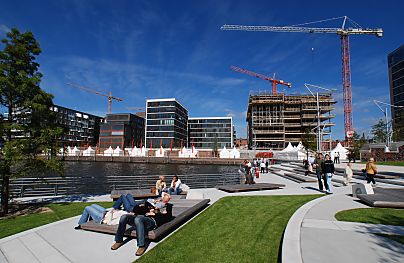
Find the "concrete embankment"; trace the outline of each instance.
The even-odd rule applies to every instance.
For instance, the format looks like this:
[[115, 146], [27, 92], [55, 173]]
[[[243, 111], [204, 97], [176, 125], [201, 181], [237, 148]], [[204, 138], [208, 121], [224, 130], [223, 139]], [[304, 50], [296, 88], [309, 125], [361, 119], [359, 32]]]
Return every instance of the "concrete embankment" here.
[[160, 164], [164, 163], [179, 164], [194, 164], [227, 165], [238, 165], [242, 163], [244, 159], [231, 159], [209, 158], [189, 158], [167, 157], [141, 157], [119, 156], [104, 156], [99, 155], [95, 156], [63, 156], [65, 157], [59, 156], [58, 158], [65, 161], [72, 161], [95, 162], [112, 162], [135, 163], [155, 163]]

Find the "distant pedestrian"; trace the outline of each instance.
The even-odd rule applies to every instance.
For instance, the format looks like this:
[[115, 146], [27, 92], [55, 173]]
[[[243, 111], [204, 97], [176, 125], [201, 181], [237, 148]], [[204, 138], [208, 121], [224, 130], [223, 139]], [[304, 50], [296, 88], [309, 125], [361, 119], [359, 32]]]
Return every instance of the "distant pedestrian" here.
[[366, 164], [366, 178], [368, 185], [371, 181], [374, 184], [376, 184], [374, 177], [377, 173], [377, 168], [375, 163], [374, 162], [374, 158], [370, 158], [368, 162]]
[[337, 153], [334, 153], [334, 164], [338, 163], [337, 162], [338, 157], [337, 159]]
[[334, 174], [335, 170], [334, 164], [329, 154], [326, 154], [325, 157], [326, 160], [322, 163], [322, 171], [324, 175], [324, 181], [326, 189], [326, 193], [329, 194], [331, 194], [332, 193], [331, 186], [332, 188], [331, 179]]
[[265, 163], [266, 171], [266, 173], [268, 173], [268, 169], [269, 165], [268, 158]]
[[349, 161], [346, 167], [345, 166], [344, 176], [345, 180], [344, 184], [346, 185], [350, 185], [351, 181], [353, 176], [352, 165]]
[[265, 172], [265, 166], [266, 168], [264, 161], [262, 160], [260, 164], [260, 168], [262, 174], [263, 173]]
[[337, 152], [337, 163], [340, 164], [340, 154], [341, 153]]
[[323, 184], [322, 180], [323, 174], [322, 170], [323, 164], [322, 166], [323, 162], [324, 162], [322, 153], [318, 153], [316, 159], [314, 161], [314, 167], [312, 167], [316, 169], [316, 175], [318, 180], [319, 190], [322, 191], [323, 191]]

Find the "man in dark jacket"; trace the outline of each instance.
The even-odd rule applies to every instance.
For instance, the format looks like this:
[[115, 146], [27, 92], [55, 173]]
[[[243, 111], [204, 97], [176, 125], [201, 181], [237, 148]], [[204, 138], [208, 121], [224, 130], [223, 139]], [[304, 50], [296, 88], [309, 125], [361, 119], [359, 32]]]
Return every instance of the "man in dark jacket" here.
[[119, 223], [118, 229], [115, 236], [115, 243], [111, 247], [112, 250], [116, 250], [123, 245], [123, 239], [127, 224], [135, 226], [136, 230], [136, 235], [138, 248], [136, 252], [136, 256], [140, 256], [144, 253], [146, 249], [145, 244], [145, 234], [150, 231], [172, 220], [173, 218], [172, 213], [172, 209], [173, 205], [168, 203], [172, 197], [170, 195], [166, 194], [162, 199], [161, 203], [158, 207], [151, 204], [149, 211], [145, 215], [127, 214], [121, 217]]
[[322, 171], [324, 175], [324, 181], [326, 189], [327, 194], [331, 194], [331, 185], [332, 187], [331, 180], [332, 176], [334, 175], [335, 169], [333, 161], [331, 159], [329, 154], [326, 154], [325, 158], [327, 159], [322, 163]]
[[[323, 169], [323, 162], [324, 162], [322, 153], [318, 153], [316, 158], [314, 162], [314, 165], [316, 169], [316, 175], [318, 180], [319, 190], [322, 191], [323, 191], [323, 184], [322, 180], [323, 174], [322, 167]], [[325, 188], [327, 188], [326, 182], [324, 179]]]

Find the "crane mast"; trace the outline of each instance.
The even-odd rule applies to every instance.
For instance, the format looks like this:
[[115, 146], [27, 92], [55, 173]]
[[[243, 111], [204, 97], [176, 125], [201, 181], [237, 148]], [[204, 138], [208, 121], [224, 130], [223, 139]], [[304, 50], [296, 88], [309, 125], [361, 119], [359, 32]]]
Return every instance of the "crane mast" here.
[[[354, 133], [352, 115], [352, 94], [351, 79], [350, 58], [349, 35], [374, 35], [378, 37], [382, 37], [384, 31], [380, 28], [373, 29], [367, 28], [363, 28], [358, 24], [347, 16], [332, 18], [319, 21], [311, 22], [293, 26], [257, 26], [235, 25], [224, 25], [220, 28], [221, 30], [244, 31], [290, 32], [293, 33], [328, 33], [340, 35], [341, 43], [342, 67], [342, 79], [344, 110], [344, 121], [345, 139], [351, 142], [350, 138], [352, 137]], [[344, 19], [341, 28], [309, 27], [301, 26], [310, 24], [328, 21], [338, 19]], [[347, 21], [351, 23], [353, 27], [346, 28]]]

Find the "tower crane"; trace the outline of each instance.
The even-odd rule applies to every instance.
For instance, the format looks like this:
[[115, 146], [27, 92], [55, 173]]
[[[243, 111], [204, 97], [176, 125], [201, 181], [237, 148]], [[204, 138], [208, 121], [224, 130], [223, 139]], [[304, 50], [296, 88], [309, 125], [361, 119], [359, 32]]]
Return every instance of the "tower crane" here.
[[111, 114], [112, 104], [112, 100], [121, 101], [123, 101], [123, 99], [113, 96], [111, 91], [107, 94], [102, 93], [96, 90], [95, 90], [85, 87], [76, 84], [70, 83], [68, 83], [68, 85], [88, 92], [91, 93], [106, 97], [108, 98], [108, 114]]
[[[350, 59], [349, 36], [352, 35], [374, 35], [378, 37], [382, 37], [384, 31], [380, 28], [372, 29], [368, 28], [364, 28], [347, 16], [339, 17], [312, 22], [289, 26], [256, 26], [234, 25], [224, 25], [219, 29], [224, 30], [253, 31], [286, 32], [299, 33], [330, 33], [339, 35], [341, 40], [342, 64], [342, 68], [344, 113], [344, 122], [345, 138], [348, 139], [353, 136], [352, 104], [351, 72], [350, 65]], [[338, 19], [342, 19], [342, 26], [339, 28], [309, 27], [305, 27], [305, 25], [329, 21]], [[347, 22], [350, 22], [351, 27], [346, 27]]]
[[272, 94], [276, 94], [277, 92], [276, 86], [279, 84], [284, 85], [290, 88], [292, 85], [291, 83], [283, 81], [284, 80], [278, 80], [261, 74], [234, 66], [229, 67], [234, 71], [242, 73], [258, 78], [268, 81], [272, 83]]

